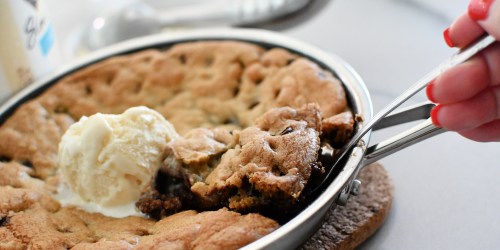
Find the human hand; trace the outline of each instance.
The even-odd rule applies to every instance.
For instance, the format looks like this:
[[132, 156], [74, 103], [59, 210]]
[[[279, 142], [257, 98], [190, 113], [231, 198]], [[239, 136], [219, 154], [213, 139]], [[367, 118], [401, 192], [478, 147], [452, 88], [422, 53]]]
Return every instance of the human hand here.
[[429, 84], [426, 90], [428, 99], [438, 104], [431, 112], [432, 121], [436, 125], [452, 131], [456, 131], [463, 136], [472, 140], [483, 142], [494, 141], [500, 141], [500, 41], [500, 4], [500, 0], [471, 0], [468, 13], [461, 16], [444, 32], [445, 41], [451, 47], [463, 48], [474, 41], [486, 32], [496, 38], [496, 42], [466, 62], [446, 71]]

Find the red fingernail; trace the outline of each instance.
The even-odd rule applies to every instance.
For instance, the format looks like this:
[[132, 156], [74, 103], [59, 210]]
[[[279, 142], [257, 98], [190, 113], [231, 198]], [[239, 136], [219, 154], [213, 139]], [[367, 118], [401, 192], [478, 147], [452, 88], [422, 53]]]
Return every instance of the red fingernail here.
[[448, 28], [444, 30], [443, 35], [444, 39], [446, 43], [450, 48], [454, 47], [453, 43], [452, 42], [450, 37], [450, 33], [449, 28]]
[[426, 89], [426, 94], [429, 100], [432, 102], [436, 103], [436, 101], [434, 97], [433, 92], [435, 80], [432, 80], [428, 85]]
[[438, 116], [439, 111], [442, 107], [443, 106], [439, 105], [435, 107], [431, 110], [430, 116], [431, 114], [431, 119], [434, 125], [438, 127], [441, 127], [441, 124], [439, 123]]
[[493, 0], [472, 0], [469, 5], [468, 8], [468, 14], [470, 18], [477, 21], [486, 19], [488, 15], [489, 9], [491, 5], [493, 2]]

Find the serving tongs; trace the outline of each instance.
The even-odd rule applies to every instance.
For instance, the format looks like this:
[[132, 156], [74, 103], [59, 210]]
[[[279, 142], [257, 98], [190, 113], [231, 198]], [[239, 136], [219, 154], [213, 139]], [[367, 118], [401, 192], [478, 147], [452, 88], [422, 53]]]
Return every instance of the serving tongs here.
[[[379, 112], [357, 132], [347, 144], [335, 152], [336, 159], [321, 183], [311, 190], [312, 193], [322, 189], [320, 188], [328, 183], [334, 170], [340, 167], [350, 156], [353, 149], [357, 147], [362, 148], [364, 152], [364, 156], [350, 180], [340, 194], [337, 203], [344, 204], [350, 194], [357, 194], [360, 184], [355, 178], [362, 167], [374, 162], [384, 157], [416, 143], [444, 132], [444, 129], [434, 126], [430, 118], [430, 112], [435, 104], [428, 102], [394, 112], [397, 108], [427, 86], [435, 78], [448, 69], [466, 61], [479, 52], [495, 42], [495, 38], [489, 35], [486, 35], [448, 59], [423, 77]], [[395, 136], [377, 144], [367, 147], [367, 143], [362, 138], [371, 130], [376, 130], [408, 122], [415, 121], [421, 119], [426, 119], [425, 121]]]

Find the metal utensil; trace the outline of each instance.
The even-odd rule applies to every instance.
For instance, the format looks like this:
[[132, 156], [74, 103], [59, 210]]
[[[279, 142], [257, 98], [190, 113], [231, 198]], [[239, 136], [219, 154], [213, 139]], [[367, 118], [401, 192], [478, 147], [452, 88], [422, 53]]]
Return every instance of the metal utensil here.
[[[357, 146], [366, 148], [368, 143], [361, 139], [366, 133], [370, 131], [420, 119], [427, 119], [426, 121], [394, 137], [388, 139], [380, 143], [367, 148], [363, 159], [356, 172], [362, 167], [409, 146], [443, 132], [444, 130], [433, 125], [429, 117], [430, 111], [434, 105], [430, 103], [426, 103], [389, 116], [388, 115], [405, 102], [428, 85], [435, 78], [448, 69], [466, 61], [476, 54], [497, 40], [488, 34], [442, 63], [415, 83], [415, 84], [395, 99], [378, 113], [360, 130], [354, 135], [350, 142], [336, 153], [336, 161], [330, 169], [325, 178], [317, 187], [311, 189], [311, 193], [320, 189], [322, 185], [328, 182], [330, 176], [336, 167], [349, 156], [348, 152], [353, 148]], [[350, 184], [345, 187], [343, 192], [340, 196], [338, 202], [342, 204], [346, 202], [350, 193], [355, 193], [359, 185], [353, 178]]]
[[203, 27], [217, 25], [231, 26], [232, 25], [248, 25], [271, 20], [290, 14], [299, 10], [308, 4], [311, 0], [215, 0], [211, 1], [202, 1], [197, 4], [193, 4], [162, 10], [156, 10], [151, 6], [141, 1], [133, 3], [117, 11], [110, 13], [103, 13], [93, 20], [85, 32], [82, 46], [89, 50], [95, 50], [122, 41], [136, 37], [152, 34], [160, 32], [162, 28], [169, 26], [190, 26]]

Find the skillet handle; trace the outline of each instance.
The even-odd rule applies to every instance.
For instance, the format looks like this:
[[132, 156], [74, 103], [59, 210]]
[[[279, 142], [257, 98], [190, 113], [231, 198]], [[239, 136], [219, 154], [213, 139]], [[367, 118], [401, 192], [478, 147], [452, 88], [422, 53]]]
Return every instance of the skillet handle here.
[[[421, 141], [442, 133], [447, 130], [434, 126], [429, 116], [430, 111], [435, 105], [431, 103], [424, 103], [384, 118], [384, 119], [388, 119], [386, 123], [391, 125], [386, 126], [382, 126], [379, 128], [383, 128], [419, 119], [426, 119], [425, 121], [403, 132], [372, 146], [368, 147], [365, 154], [362, 165], [365, 166], [379, 160], [384, 157], [396, 152]], [[383, 120], [380, 122], [384, 123]]]

